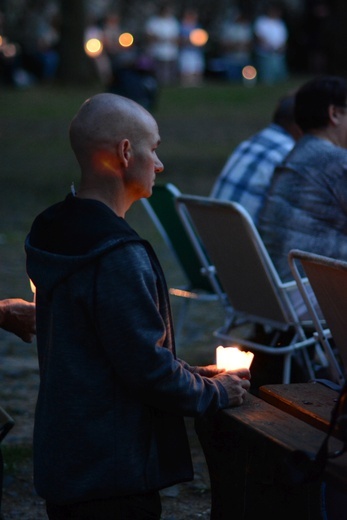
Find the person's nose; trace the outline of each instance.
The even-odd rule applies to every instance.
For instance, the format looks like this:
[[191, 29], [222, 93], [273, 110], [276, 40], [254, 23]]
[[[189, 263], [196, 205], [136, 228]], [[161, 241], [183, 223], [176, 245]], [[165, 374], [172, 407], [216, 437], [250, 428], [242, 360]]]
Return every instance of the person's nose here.
[[158, 157], [157, 157], [155, 165], [155, 172], [156, 174], [160, 173], [164, 170], [164, 166], [162, 162], [160, 161]]

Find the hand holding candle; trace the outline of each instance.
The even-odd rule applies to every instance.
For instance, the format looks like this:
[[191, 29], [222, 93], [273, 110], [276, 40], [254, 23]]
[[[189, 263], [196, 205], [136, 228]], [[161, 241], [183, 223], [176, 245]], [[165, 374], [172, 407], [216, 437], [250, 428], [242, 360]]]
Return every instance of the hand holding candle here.
[[247, 352], [241, 351], [236, 347], [227, 347], [219, 346], [216, 350], [216, 360], [217, 368], [224, 369], [228, 371], [232, 370], [236, 370], [242, 368], [250, 368], [254, 355], [252, 352]]
[[216, 350], [216, 365], [219, 370], [223, 369], [227, 372], [220, 372], [216, 377], [223, 386], [227, 393], [229, 399], [228, 406], [231, 407], [241, 405], [245, 399], [250, 386], [250, 373], [249, 368], [254, 356], [253, 353], [240, 351], [237, 347], [227, 347], [219, 346]]

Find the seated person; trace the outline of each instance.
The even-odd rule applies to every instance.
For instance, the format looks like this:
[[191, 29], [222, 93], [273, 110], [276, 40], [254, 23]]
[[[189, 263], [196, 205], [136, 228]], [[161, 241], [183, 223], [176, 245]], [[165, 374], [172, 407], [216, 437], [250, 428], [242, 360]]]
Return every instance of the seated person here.
[[259, 231], [282, 280], [286, 282], [293, 278], [288, 261], [288, 254], [291, 249], [299, 249], [347, 261], [347, 80], [339, 77], [329, 76], [321, 76], [306, 83], [297, 92], [295, 102], [295, 120], [304, 133], [282, 164], [276, 167], [266, 201], [259, 217]]
[[275, 166], [281, 162], [291, 150], [301, 133], [294, 120], [294, 95], [287, 95], [279, 100], [276, 107], [270, 124], [246, 140], [239, 144], [230, 156], [222, 170], [213, 187], [210, 196], [220, 199], [234, 201], [243, 205], [257, 226], [259, 212], [265, 200]]

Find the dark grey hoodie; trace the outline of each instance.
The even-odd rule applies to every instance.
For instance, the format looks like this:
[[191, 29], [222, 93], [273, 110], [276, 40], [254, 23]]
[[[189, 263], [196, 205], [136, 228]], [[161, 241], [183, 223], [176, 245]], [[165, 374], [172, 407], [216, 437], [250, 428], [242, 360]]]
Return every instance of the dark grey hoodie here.
[[49, 208], [36, 218], [26, 241], [27, 271], [36, 288], [37, 322], [37, 341], [40, 371], [40, 384], [34, 427], [34, 482], [38, 495], [54, 503], [62, 504], [156, 490], [193, 478], [189, 447], [184, 426], [184, 416], [197, 416], [214, 412], [229, 405], [227, 394], [219, 382], [193, 373], [191, 367], [176, 358], [168, 293], [163, 273], [151, 246], [105, 205], [97, 201], [68, 196], [64, 201]]

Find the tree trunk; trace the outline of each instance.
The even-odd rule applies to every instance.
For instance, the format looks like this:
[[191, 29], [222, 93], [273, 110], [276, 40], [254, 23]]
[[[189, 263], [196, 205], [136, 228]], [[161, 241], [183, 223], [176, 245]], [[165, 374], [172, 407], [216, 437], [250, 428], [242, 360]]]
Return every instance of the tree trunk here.
[[347, 15], [347, 5], [346, 0], [334, 0], [332, 3], [332, 17], [330, 29], [329, 47], [328, 54], [328, 62], [329, 72], [333, 74], [343, 75], [347, 75], [347, 63], [346, 59], [347, 53], [347, 41], [346, 37]]
[[87, 56], [84, 50], [84, 35], [86, 24], [86, 17], [85, 0], [60, 0], [61, 14], [61, 36], [59, 52], [60, 52], [60, 62], [57, 76], [59, 81], [66, 84], [76, 84], [87, 81], [96, 80], [96, 72], [92, 59]]

